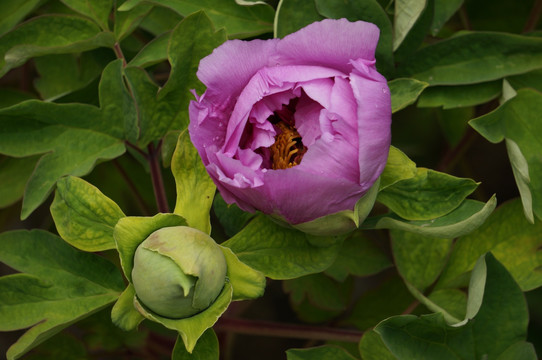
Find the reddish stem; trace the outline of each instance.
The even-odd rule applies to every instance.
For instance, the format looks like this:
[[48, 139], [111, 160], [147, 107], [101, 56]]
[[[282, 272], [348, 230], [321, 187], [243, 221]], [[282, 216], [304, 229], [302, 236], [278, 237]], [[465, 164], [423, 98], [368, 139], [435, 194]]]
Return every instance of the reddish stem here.
[[536, 0], [531, 11], [528, 19], [522, 32], [525, 33], [535, 30], [542, 13], [542, 0]]
[[158, 211], [162, 213], [169, 213], [169, 206], [168, 204], [162, 177], [161, 168], [159, 161], [160, 145], [156, 149], [152, 143], [148, 145], [149, 154], [148, 155], [148, 159], [150, 167], [151, 176], [153, 187], [157, 205]]

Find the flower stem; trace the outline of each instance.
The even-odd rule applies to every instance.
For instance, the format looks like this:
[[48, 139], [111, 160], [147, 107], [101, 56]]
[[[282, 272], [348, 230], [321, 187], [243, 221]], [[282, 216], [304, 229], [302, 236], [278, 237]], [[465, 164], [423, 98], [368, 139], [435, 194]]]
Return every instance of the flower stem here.
[[525, 33], [535, 30], [535, 29], [542, 14], [542, 0], [536, 0], [534, 3], [528, 19], [522, 32]]
[[117, 57], [117, 58], [122, 59], [123, 65], [123, 67], [126, 67], [127, 64], [126, 59], [118, 42], [117, 41], [114, 45], [113, 49]]
[[169, 213], [169, 207], [162, 178], [161, 167], [159, 162], [160, 144], [156, 149], [152, 143], [148, 145], [148, 159], [150, 167], [151, 177], [155, 196], [157, 205], [158, 211], [162, 213]]
[[226, 317], [221, 317], [215, 325], [215, 330], [220, 331], [232, 332], [249, 335], [266, 336], [289, 338], [307, 339], [316, 340], [330, 340], [348, 342], [359, 342], [364, 332], [353, 330], [325, 327], [316, 327], [308, 325], [290, 324], [281, 323], [257, 320], [251, 320]]

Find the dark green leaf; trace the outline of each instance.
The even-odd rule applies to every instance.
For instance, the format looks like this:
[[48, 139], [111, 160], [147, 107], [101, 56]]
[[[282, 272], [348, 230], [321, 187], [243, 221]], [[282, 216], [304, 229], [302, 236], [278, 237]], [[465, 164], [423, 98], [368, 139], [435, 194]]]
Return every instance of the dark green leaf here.
[[440, 1], [436, 0], [434, 4], [434, 14], [433, 21], [431, 29], [431, 34], [435, 37], [444, 25], [458, 10], [461, 6], [465, 0], [448, 0]]
[[0, 324], [0, 331], [10, 331], [33, 326], [8, 350], [7, 359], [15, 359], [72, 323], [106, 306], [117, 299], [124, 286], [122, 278], [117, 268], [102, 257], [78, 251], [54, 235], [40, 230], [7, 232], [0, 235], [0, 261], [15, 269], [24, 273], [11, 275], [0, 278], [0, 316], [3, 320]]
[[328, 359], [339, 360], [354, 360], [356, 359], [345, 350], [339, 347], [330, 345], [326, 345], [318, 347], [303, 349], [291, 349], [286, 351], [287, 356], [287, 360], [324, 360]]
[[392, 44], [392, 40], [393, 36], [391, 22], [385, 12], [376, 0], [315, 0], [318, 13], [328, 18], [332, 18], [336, 19], [345, 18], [351, 21], [355, 21], [360, 20], [369, 22], [378, 26], [380, 30], [380, 36], [376, 52], [376, 67], [384, 74], [390, 74], [394, 71]]
[[261, 214], [253, 220], [242, 230], [228, 241], [222, 244], [232, 249], [239, 259], [251, 267], [261, 272], [266, 276], [275, 279], [289, 279], [323, 271], [333, 263], [340, 249], [341, 243], [333, 238], [323, 237], [322, 241], [327, 241], [333, 245], [317, 247], [311, 244], [311, 237], [305, 233], [280, 226]]
[[404, 219], [411, 220], [428, 220], [443, 216], [449, 213], [455, 209], [464, 201], [465, 197], [472, 193], [478, 185], [472, 179], [460, 178], [423, 168], [418, 168], [416, 176], [411, 178], [399, 181], [381, 191], [378, 196], [377, 201], [381, 202]]
[[471, 271], [478, 257], [488, 251], [492, 252], [508, 269], [523, 290], [527, 291], [542, 286], [542, 274], [540, 270], [542, 265], [541, 249], [542, 243], [542, 223], [529, 224], [522, 214], [520, 200], [516, 199], [500, 206], [479, 229], [459, 239], [455, 245], [447, 265], [438, 283], [439, 288], [460, 286], [467, 273]]
[[119, 41], [123, 39], [133, 32], [152, 9], [152, 5], [148, 4], [141, 4], [135, 7], [128, 11], [115, 11], [115, 16], [114, 33], [117, 40]]
[[302, 28], [314, 22], [324, 19], [324, 17], [318, 13], [315, 2], [314, 0], [280, 0], [275, 18], [274, 27], [274, 38], [281, 38]]
[[0, 184], [3, 184], [0, 187], [0, 208], [3, 208], [13, 204], [22, 198], [27, 180], [31, 175], [40, 156], [30, 156], [32, 157], [18, 158], [9, 158], [7, 157], [0, 159]]
[[388, 85], [390, 89], [392, 104], [392, 114], [415, 102], [416, 100], [428, 85], [427, 83], [423, 82], [413, 79], [402, 78], [400, 79], [395, 79], [389, 82]]
[[385, 215], [377, 217], [369, 218], [362, 225], [362, 229], [394, 229], [412, 232], [417, 234], [435, 237], [450, 238], [454, 238], [468, 233], [479, 227], [494, 210], [497, 202], [494, 195], [486, 204], [476, 201], [468, 199], [463, 202], [458, 208], [446, 215], [438, 218], [426, 221], [407, 221], [394, 214]]
[[532, 88], [542, 92], [542, 70], [535, 70], [524, 74], [507, 77], [506, 80], [517, 90], [521, 88]]
[[412, 55], [398, 67], [396, 75], [415, 78], [433, 85], [451, 85], [470, 84], [490, 81], [511, 75], [519, 74], [542, 67], [542, 38], [524, 36], [500, 33], [479, 32], [461, 34], [423, 48]]
[[198, 341], [192, 353], [187, 352], [186, 348], [182, 343], [180, 338], [178, 338], [175, 344], [172, 355], [171, 360], [219, 360], [219, 345], [218, 340], [216, 335], [212, 329], [207, 329]]
[[182, 1], [176, 0], [128, 0], [118, 9], [121, 11], [127, 11], [144, 2], [169, 8], [186, 17], [203, 9], [208, 14], [214, 24], [219, 28], [225, 27], [229, 37], [241, 38], [254, 36], [272, 31], [273, 15], [273, 10], [268, 4], [259, 4], [251, 6], [240, 6], [233, 1], [211, 0], [186, 0]]
[[534, 221], [533, 213], [542, 220], [542, 159], [540, 155], [542, 151], [542, 140], [539, 135], [542, 131], [542, 119], [540, 115], [542, 111], [542, 93], [531, 89], [519, 89], [516, 96], [507, 101], [491, 113], [470, 121], [469, 124], [484, 137], [493, 143], [497, 143], [505, 139], [515, 179], [520, 192], [526, 217], [532, 222]]
[[[418, 317], [410, 315], [393, 317], [380, 323], [375, 329], [382, 337], [385, 344], [398, 359], [473, 359], [496, 359], [511, 346], [524, 340], [526, 336], [528, 319], [527, 307], [521, 289], [506, 270], [490, 253], [479, 259], [473, 273], [469, 293], [469, 301], [467, 313], [469, 321], [451, 327], [445, 323], [441, 313]], [[528, 359], [535, 359], [531, 355]]]
[[215, 213], [227, 236], [231, 237], [237, 233], [244, 227], [246, 223], [256, 215], [253, 213], [246, 212], [242, 210], [235, 204], [230, 205], [226, 203], [219, 193], [216, 193], [213, 203], [213, 209]]
[[384, 254], [382, 250], [360, 232], [355, 232], [353, 235], [345, 240], [336, 260], [329, 268], [325, 270], [326, 274], [339, 281], [344, 281], [349, 274], [362, 277], [377, 273], [391, 266], [392, 264], [389, 258]]
[[384, 344], [380, 335], [373, 330], [368, 330], [370, 331], [365, 332], [359, 344], [359, 350], [363, 360], [396, 360], [397, 358], [392, 355]]
[[283, 282], [283, 290], [290, 295], [290, 302], [297, 305], [301, 304], [304, 300], [308, 300], [310, 304], [321, 309], [336, 311], [340, 311], [345, 309], [349, 302], [352, 288], [352, 283], [348, 282], [341, 283], [332, 279], [321, 273], [299, 277], [295, 279], [287, 280]]
[[394, 37], [393, 50], [396, 50], [405, 38], [416, 22], [420, 17], [426, 6], [427, 0], [395, 0], [394, 23]]
[[392, 248], [396, 266], [398, 271], [404, 279], [418, 289], [423, 291], [435, 281], [445, 265], [452, 243], [452, 239], [446, 239], [423, 236], [422, 235], [401, 231], [393, 230], [390, 232], [392, 239]]
[[474, 85], [452, 86], [439, 86], [431, 87], [425, 90], [420, 97], [417, 104], [418, 107], [438, 107], [442, 106], [445, 109], [478, 105], [487, 102], [496, 98], [501, 94], [502, 85], [502, 81], [493, 81]]
[[59, 235], [67, 242], [81, 250], [88, 251], [101, 251], [116, 248], [115, 241], [113, 237], [113, 229], [119, 219], [125, 216], [117, 204], [107, 197], [94, 186], [79, 178], [69, 176], [57, 181], [57, 189], [54, 200], [51, 206], [51, 212]]
[[[396, 62], [401, 63], [409, 59], [412, 53], [422, 46], [426, 37], [430, 32], [433, 19], [434, 9], [434, 4], [436, 0], [401, 0], [403, 16], [405, 18], [400, 21], [407, 24], [412, 23], [411, 27], [406, 34], [401, 42], [395, 41], [394, 44], [394, 54]], [[398, 29], [397, 18], [397, 13], [394, 14], [396, 20], [394, 23], [396, 34]], [[421, 7], [422, 3], [424, 4], [419, 15], [417, 13]], [[412, 18], [409, 19], [409, 13], [411, 13]], [[396, 8], [397, 10], [397, 2], [395, 2]]]
[[109, 26], [108, 21], [111, 10], [113, 4], [113, 0], [94, 0], [90, 1], [86, 0], [61, 0], [64, 4], [71, 8], [82, 15], [89, 17], [95, 21], [103, 30], [108, 30]]
[[170, 32], [166, 32], [155, 38], [144, 47], [129, 63], [130, 66], [133, 66], [145, 68], [153, 65], [162, 61], [167, 60], [167, 54], [170, 36], [171, 34]]
[[47, 15], [35, 18], [19, 26], [12, 31], [0, 38], [0, 77], [12, 68], [22, 65], [27, 59], [38, 56], [50, 54], [58, 54], [84, 51], [100, 47], [112, 47], [114, 43], [114, 36], [108, 32], [103, 32], [91, 21], [81, 17], [68, 15]]
[[523, 342], [520, 341], [511, 346], [502, 353], [496, 360], [532, 360], [537, 359], [537, 356], [534, 347], [531, 343]]
[[0, 19], [0, 36], [10, 30], [36, 8], [40, 4], [41, 0], [5, 0], [0, 3], [0, 13], [3, 15]]

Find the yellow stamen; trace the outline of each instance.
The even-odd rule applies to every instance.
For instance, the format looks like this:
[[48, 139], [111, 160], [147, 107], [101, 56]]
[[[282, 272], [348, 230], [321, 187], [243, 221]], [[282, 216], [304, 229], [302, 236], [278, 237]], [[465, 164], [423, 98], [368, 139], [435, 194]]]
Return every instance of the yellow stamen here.
[[306, 150], [301, 141], [301, 137], [295, 128], [281, 121], [276, 124], [282, 132], [275, 136], [275, 143], [270, 148], [271, 155], [272, 169], [285, 169], [290, 168], [299, 164]]

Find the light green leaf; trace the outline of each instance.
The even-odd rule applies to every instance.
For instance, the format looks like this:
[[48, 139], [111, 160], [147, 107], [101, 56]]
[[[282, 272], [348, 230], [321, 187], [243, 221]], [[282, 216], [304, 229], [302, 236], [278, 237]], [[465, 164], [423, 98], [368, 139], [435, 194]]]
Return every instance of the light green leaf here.
[[486, 82], [472, 85], [452, 86], [439, 86], [431, 87], [425, 90], [420, 97], [417, 104], [418, 107], [443, 107], [443, 109], [450, 109], [460, 107], [465, 107], [477, 105], [485, 103], [498, 97], [501, 93], [502, 85], [502, 81], [498, 81]]
[[404, 279], [418, 289], [423, 291], [433, 283], [441, 272], [444, 266], [452, 244], [452, 239], [438, 238], [424, 236], [417, 234], [396, 230], [392, 230], [390, 233], [392, 240], [392, 248], [396, 266], [398, 271]]
[[[404, 18], [401, 19], [401, 23], [410, 23], [411, 27], [398, 45], [394, 37], [394, 55], [396, 63], [402, 63], [410, 58], [411, 54], [424, 45], [424, 42], [431, 29], [434, 11], [434, 4], [436, 0], [402, 0], [403, 5], [406, 5], [406, 13], [411, 12], [411, 16], [416, 17], [416, 19], [408, 19], [408, 14], [403, 13]], [[397, 22], [395, 22], [394, 27], [395, 33], [397, 33]], [[422, 9], [421, 5], [422, 1], [424, 5]]]
[[334, 279], [341, 282], [345, 280], [349, 274], [360, 277], [375, 274], [391, 266], [392, 264], [389, 258], [384, 254], [380, 248], [367, 238], [363, 236], [363, 232], [354, 232], [353, 235], [346, 239], [334, 263], [329, 268], [325, 270], [325, 273]]
[[[438, 313], [419, 317], [411, 315], [393, 317], [380, 323], [375, 329], [381, 336], [388, 349], [400, 360], [405, 359], [470, 359], [474, 360], [484, 358], [495, 359], [508, 349], [512, 345], [525, 339], [527, 331], [528, 317], [527, 307], [521, 290], [507, 271], [490, 253], [479, 259], [472, 277], [480, 280], [471, 282], [469, 294], [478, 293], [482, 295], [479, 310], [472, 313], [474, 320], [466, 322], [462, 325], [450, 326], [445, 323], [442, 314]], [[536, 359], [530, 356], [529, 360]]]
[[395, 0], [394, 25], [394, 33], [393, 50], [396, 50], [405, 38], [416, 22], [420, 17], [426, 5], [426, 0]]
[[316, 21], [324, 20], [324, 17], [318, 13], [314, 0], [280, 0], [276, 12], [274, 22], [274, 27], [273, 29], [275, 38], [281, 38], [302, 28]]
[[273, 9], [268, 4], [259, 4], [251, 6], [240, 6], [233, 1], [211, 0], [129, 0], [119, 7], [119, 11], [127, 11], [142, 3], [146, 3], [166, 7], [186, 17], [196, 12], [203, 10], [207, 13], [217, 28], [225, 28], [229, 37], [242, 38], [255, 36], [272, 31], [273, 13]]
[[219, 345], [217, 337], [215, 333], [212, 329], [207, 329], [198, 341], [192, 353], [187, 352], [185, 347], [178, 338], [175, 344], [172, 355], [172, 360], [219, 360]]
[[390, 89], [392, 104], [392, 114], [415, 102], [416, 100], [428, 85], [427, 83], [419, 81], [415, 79], [399, 78], [401, 79], [395, 79], [387, 83]]
[[435, 37], [444, 25], [458, 10], [461, 6], [465, 0], [450, 0], [440, 1], [436, 0], [434, 4], [435, 7], [434, 12], [433, 21], [431, 29], [431, 34]]
[[464, 201], [465, 197], [472, 193], [479, 184], [470, 179], [455, 177], [447, 174], [424, 168], [417, 168], [417, 176], [399, 181], [381, 191], [378, 196], [377, 200], [385, 205], [398, 215], [407, 220], [428, 220], [443, 216], [449, 213], [455, 209]]
[[433, 85], [456, 85], [480, 83], [498, 79], [506, 76], [524, 73], [541, 67], [542, 59], [542, 38], [490, 32], [466, 32], [425, 47], [413, 54], [400, 64], [397, 70], [398, 76], [415, 78]]
[[113, 229], [119, 219], [125, 216], [117, 204], [106, 196], [96, 187], [77, 177], [69, 176], [57, 181], [57, 189], [54, 200], [51, 206], [51, 211], [58, 233], [64, 240], [80, 250], [93, 252], [106, 250], [115, 248], [115, 241], [113, 237]]
[[176, 150], [173, 156], [171, 166], [173, 174], [175, 178], [177, 193], [177, 198], [174, 213], [178, 214], [185, 218], [190, 226], [206, 233], [210, 235], [211, 229], [210, 218], [209, 213], [213, 203], [213, 199], [216, 187], [207, 172], [197, 151], [192, 144], [189, 137], [188, 131], [185, 131], [179, 136]]
[[144, 319], [143, 315], [137, 311], [134, 305], [135, 290], [132, 284], [129, 284], [127, 288], [123, 292], [113, 307], [111, 313], [111, 318], [113, 323], [124, 331], [130, 331], [136, 329], [138, 326]]
[[29, 350], [74, 322], [99, 310], [117, 299], [124, 286], [121, 275], [117, 268], [103, 257], [78, 251], [54, 235], [40, 230], [32, 231], [16, 231], [0, 234], [0, 261], [14, 269], [23, 273], [0, 277], [0, 331], [11, 331], [31, 327], [7, 352], [7, 359], [18, 358]]
[[390, 146], [387, 162], [383, 172], [380, 177], [380, 191], [400, 181], [412, 178], [417, 175], [417, 171], [416, 164], [411, 160], [400, 150], [393, 146]]
[[384, 344], [380, 335], [372, 329], [366, 332], [365, 332], [359, 344], [359, 350], [363, 360], [396, 360], [397, 358], [392, 355]]
[[322, 237], [322, 241], [333, 245], [317, 247], [311, 244], [310, 236], [299, 231], [286, 228], [279, 225], [261, 214], [253, 220], [236, 235], [222, 245], [230, 248], [237, 256], [243, 262], [273, 279], [289, 279], [323, 271], [333, 263], [340, 249], [341, 242], [329, 237]]
[[497, 143], [505, 139], [515, 178], [523, 201], [525, 214], [528, 219], [533, 220], [533, 213], [542, 220], [542, 159], [540, 155], [542, 151], [542, 139], [537, 135], [542, 133], [542, 120], [539, 116], [542, 112], [542, 93], [531, 89], [519, 89], [516, 96], [505, 102], [498, 108], [492, 112], [469, 122], [471, 126], [489, 141]]
[[31, 175], [40, 156], [29, 156], [31, 157], [19, 158], [10, 158], [6, 157], [0, 158], [0, 185], [0, 209], [11, 205], [21, 199], [23, 195], [26, 182]]
[[486, 204], [476, 201], [468, 199], [464, 201], [458, 208], [446, 215], [438, 218], [426, 221], [407, 221], [394, 214], [392, 214], [369, 218], [363, 223], [361, 229], [394, 229], [412, 232], [420, 235], [445, 238], [453, 238], [467, 234], [480, 226], [492, 212], [495, 208], [497, 203], [495, 195]]
[[130, 66], [145, 68], [161, 62], [167, 59], [167, 54], [170, 36], [171, 35], [170, 31], [162, 34], [155, 38], [147, 44], [145, 46], [129, 63]]
[[345, 350], [337, 346], [329, 345], [325, 345], [323, 346], [310, 348], [300, 349], [290, 349], [286, 351], [287, 356], [287, 360], [324, 360], [328, 359], [339, 360], [355, 360], [356, 358], [351, 355]]
[[388, 16], [377, 0], [315, 0], [317, 11], [323, 16], [336, 19], [345, 18], [351, 21], [363, 20], [377, 25], [380, 30], [380, 35], [376, 51], [376, 65], [379, 71], [385, 75], [392, 73], [394, 69], [392, 45], [393, 36], [391, 23]]
[[540, 250], [542, 243], [542, 222], [537, 221], [534, 225], [528, 223], [521, 213], [521, 202], [517, 199], [501, 205], [479, 229], [461, 238], [456, 242], [448, 263], [438, 283], [438, 288], [453, 287], [461, 284], [467, 273], [471, 271], [478, 257], [488, 251], [492, 252], [507, 268], [523, 290], [527, 291], [542, 286], [542, 258]]
[[108, 30], [109, 26], [108, 21], [111, 10], [113, 4], [113, 0], [94, 0], [90, 1], [86, 0], [60, 0], [67, 6], [84, 16], [90, 17], [92, 19], [104, 30]]
[[160, 213], [152, 217], [125, 217], [120, 219], [115, 226], [114, 231], [114, 237], [119, 255], [121, 264], [125, 277], [131, 282], [131, 275], [133, 267], [133, 257], [138, 246], [151, 234], [155, 231], [163, 227], [184, 226], [188, 226], [184, 218], [174, 214], [164, 214]]
[[263, 295], [265, 289], [266, 283], [264, 275], [258, 271], [256, 271], [240, 261], [234, 253], [228, 248], [224, 246], [220, 246], [221, 249], [226, 259], [227, 267], [227, 276], [233, 288], [233, 295], [232, 299], [233, 301], [258, 298]]
[[0, 4], [0, 13], [3, 15], [0, 19], [0, 36], [10, 30], [21, 21], [36, 8], [40, 4], [41, 0], [3, 0]]
[[108, 32], [103, 32], [91, 21], [81, 17], [68, 15], [45, 15], [33, 19], [23, 24], [0, 38], [0, 77], [12, 68], [22, 65], [27, 59], [38, 56], [50, 54], [58, 54], [85, 51], [100, 47], [112, 47], [114, 43], [114, 36]]
[[148, 311], [136, 298], [135, 301], [136, 308], [146, 317], [151, 320], [158, 322], [170, 329], [178, 331], [184, 343], [187, 352], [192, 353], [199, 339], [207, 329], [211, 328], [225, 311], [232, 300], [232, 285], [227, 281], [222, 291], [214, 302], [205, 310], [191, 317], [180, 319], [175, 319], [165, 318]]

